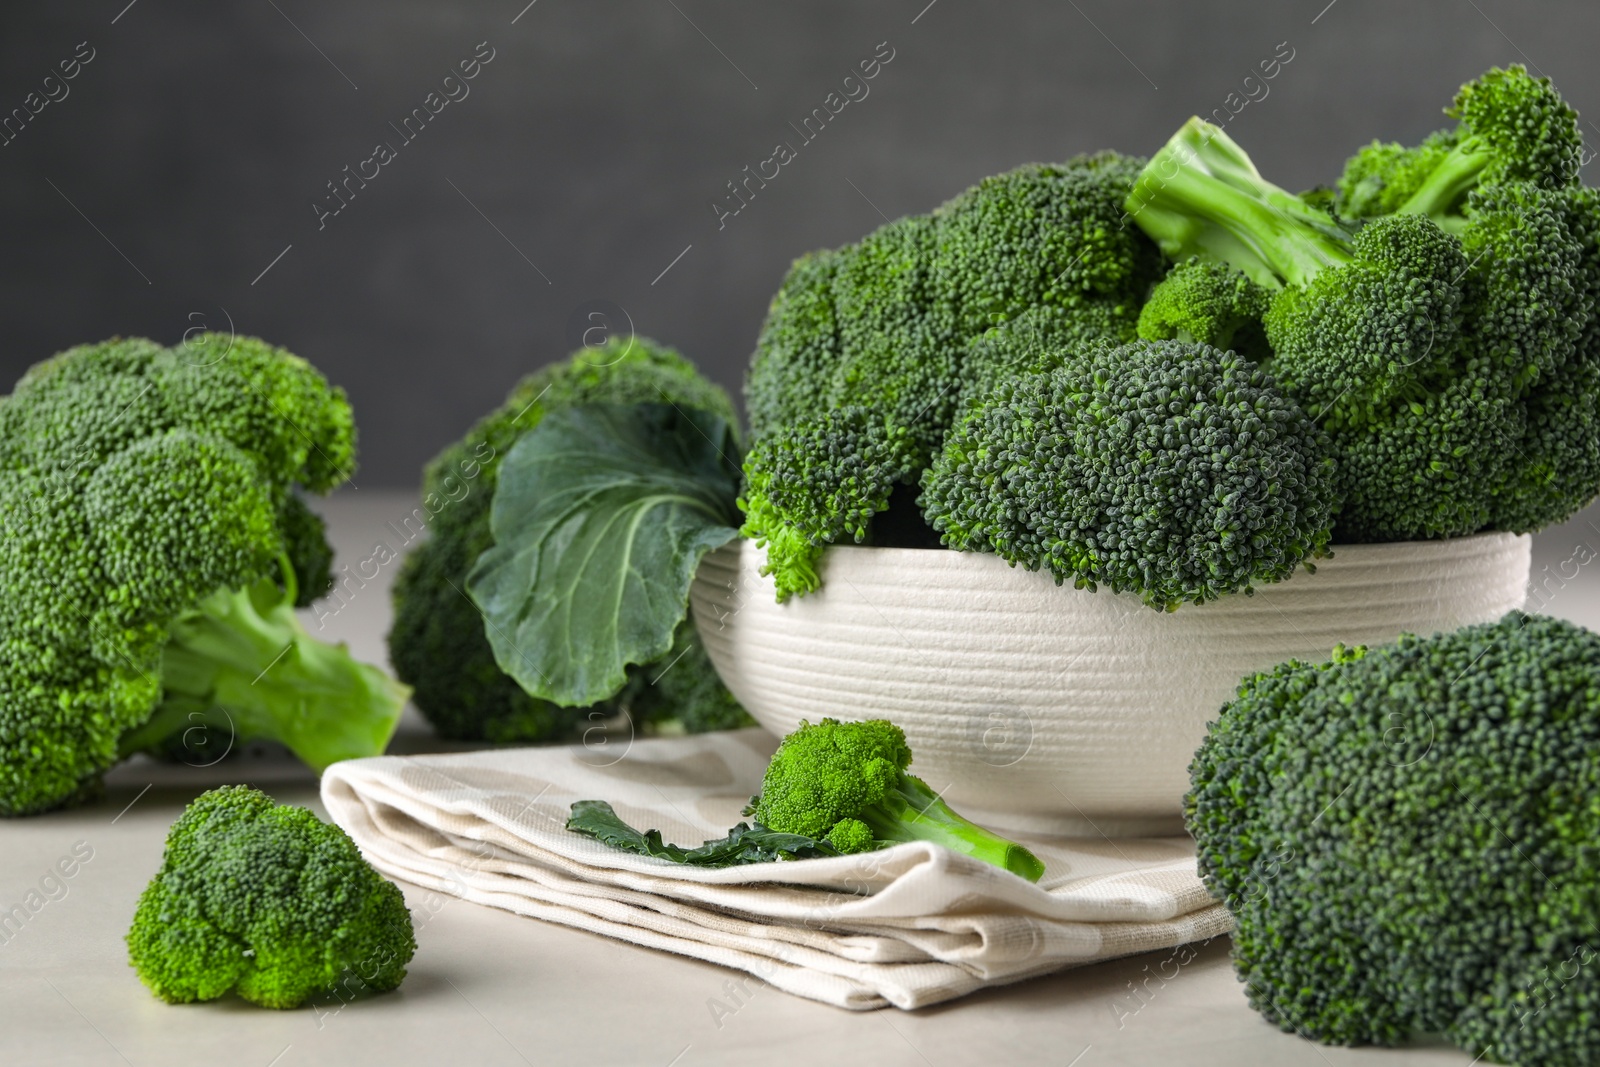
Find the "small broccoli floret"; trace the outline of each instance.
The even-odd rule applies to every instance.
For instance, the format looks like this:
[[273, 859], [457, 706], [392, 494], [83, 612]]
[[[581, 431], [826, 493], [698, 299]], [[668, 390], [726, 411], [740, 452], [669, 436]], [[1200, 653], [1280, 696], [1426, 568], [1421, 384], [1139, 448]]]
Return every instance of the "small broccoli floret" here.
[[865, 539], [871, 517], [886, 508], [892, 487], [915, 470], [908, 430], [883, 426], [864, 407], [852, 406], [828, 411], [756, 443], [745, 459], [746, 486], [738, 504], [747, 517], [740, 533], [767, 550], [762, 573], [773, 576], [779, 600], [813, 591], [821, 583], [815, 567], [825, 547], [849, 534], [858, 543]]
[[[640, 337], [617, 337], [523, 378], [500, 406], [429, 463], [424, 475], [422, 507], [404, 528], [430, 534], [410, 551], [397, 576], [393, 592], [395, 615], [387, 643], [397, 675], [415, 687], [414, 702], [442, 738], [467, 741], [524, 742], [564, 737], [599, 713], [611, 715], [625, 702], [617, 699], [600, 708], [564, 708], [531, 696], [497, 666], [481, 613], [465, 592], [467, 576], [482, 553], [494, 544], [489, 521], [501, 460], [519, 438], [552, 411], [585, 404], [672, 403], [686, 410], [706, 411], [736, 426], [732, 402], [721, 388], [701, 377], [692, 364], [675, 350]], [[673, 683], [705, 695], [709, 705], [725, 706], [725, 691], [703, 654], [687, 657], [674, 670]], [[723, 721], [742, 723], [737, 715], [688, 710], [682, 724], [689, 727]], [[635, 667], [633, 679], [654, 678], [666, 663]], [[656, 701], [649, 715], [664, 720], [671, 710]], [[698, 644], [698, 636], [686, 630], [683, 644]]]
[[[1532, 386], [1526, 402], [1526, 419], [1520, 442], [1510, 450], [1517, 460], [1510, 482], [1496, 504], [1496, 523], [1504, 529], [1529, 532], [1568, 519], [1600, 494], [1600, 190], [1576, 187], [1562, 192], [1566, 223], [1579, 248], [1576, 284], [1578, 298], [1589, 307], [1586, 325], [1563, 364], [1540, 376]], [[1552, 265], [1559, 267], [1560, 251], [1551, 254]], [[1566, 324], [1550, 323], [1560, 334]]]
[[1519, 398], [1542, 377], [1549, 376], [1568, 361], [1591, 316], [1583, 242], [1571, 226], [1577, 202], [1566, 190], [1547, 190], [1526, 181], [1476, 188], [1468, 197], [1462, 239], [1468, 261], [1466, 309], [1473, 347], [1498, 363], [1512, 393]]
[[1423, 216], [1397, 216], [1378, 219], [1364, 227], [1351, 244], [1351, 262], [1294, 279], [1274, 298], [1263, 322], [1273, 355], [1273, 371], [1309, 412], [1327, 426], [1370, 424], [1391, 400], [1421, 395], [1417, 383], [1450, 364], [1460, 326], [1463, 276], [1469, 265], [1460, 241]]
[[1504, 69], [1495, 68], [1462, 86], [1447, 114], [1459, 121], [1449, 153], [1444, 153], [1395, 212], [1429, 215], [1449, 227], [1473, 188], [1505, 182], [1528, 182], [1551, 190], [1576, 183], [1584, 149], [1577, 114], [1562, 98], [1547, 78], [1535, 78], [1520, 64]]
[[1512, 612], [1499, 621], [1424, 638], [1410, 635], [1370, 652], [1337, 650], [1328, 664], [1287, 663], [1246, 680], [1212, 726], [1192, 765], [1186, 814], [1207, 886], [1235, 914], [1234, 961], [1255, 1009], [1283, 1028], [1331, 1044], [1395, 1043], [1414, 1033], [1441, 1030], [1469, 1052], [1506, 1064], [1584, 1064], [1600, 1059], [1600, 1032], [1587, 1022], [1600, 1007], [1591, 918], [1600, 902], [1600, 812], [1591, 801], [1600, 783], [1600, 636], [1563, 621]]
[[1338, 460], [1337, 483], [1342, 501], [1335, 523], [1336, 542], [1344, 543], [1397, 541], [1428, 537], [1466, 536], [1493, 524], [1500, 503], [1499, 493], [1512, 469], [1525, 424], [1525, 410], [1515, 402], [1487, 359], [1469, 358], [1420, 397], [1395, 400], [1364, 427], [1337, 426], [1328, 431]]
[[397, 988], [416, 949], [411, 917], [398, 887], [381, 877], [363, 858], [344, 830], [322, 822], [308, 809], [277, 804], [256, 789], [233, 785], [209, 791], [191, 803], [169, 831], [162, 866], [141, 896], [127, 938], [130, 962], [150, 991], [171, 1004], [211, 1000], [232, 992], [262, 1007], [295, 1008], [312, 997], [338, 989], [384, 991]]
[[[354, 459], [353, 424], [346, 398], [301, 358], [253, 339], [203, 336], [176, 350], [123, 338], [72, 349], [34, 366], [0, 404], [6, 433], [0, 472], [0, 686], [0, 815], [27, 814], [79, 800], [96, 790], [100, 775], [120, 758], [196, 726], [189, 713], [220, 723], [231, 740], [283, 740], [313, 766], [383, 751], [409, 692], [341, 649], [316, 643], [300, 628], [292, 609], [326, 588], [328, 547], [297, 491], [323, 492], [349, 476]], [[302, 575], [314, 584], [301, 597]]]
[[1271, 301], [1272, 294], [1229, 265], [1195, 258], [1179, 263], [1152, 291], [1140, 313], [1137, 329], [1139, 339], [1197, 342], [1226, 350], [1233, 350], [1255, 361], [1271, 357], [1260, 323]]
[[1361, 149], [1348, 160], [1338, 184], [1337, 207], [1343, 218], [1364, 219], [1394, 213], [1404, 204], [1456, 146], [1457, 138], [1455, 130], [1442, 130], [1431, 134], [1415, 147], [1375, 141]]
[[1005, 380], [971, 407], [922, 481], [924, 513], [949, 548], [993, 553], [1033, 571], [1041, 567], [1081, 588], [1134, 592], [1153, 608], [1167, 610], [1286, 578], [1305, 561], [1326, 553], [1333, 505], [1333, 464], [1325, 457], [1326, 441], [1296, 404], [1279, 392], [1271, 377], [1243, 357], [1203, 345], [1168, 341], [1056, 353], [1055, 366]]
[[[815, 563], [826, 545], [842, 535], [865, 539], [873, 516], [888, 506], [890, 485], [913, 481], [935, 452], [974, 379], [988, 380], [995, 368], [986, 355], [972, 355], [984, 331], [1046, 307], [1054, 310], [1050, 331], [1077, 339], [1131, 340], [1140, 300], [1160, 273], [1160, 254], [1143, 234], [1123, 221], [1121, 202], [1143, 161], [1105, 152], [1056, 165], [1030, 165], [988, 179], [930, 213], [892, 221], [851, 246], [797, 260], [769, 309], [746, 384], [754, 444], [746, 466], [747, 535], [764, 539], [782, 597], [816, 588]], [[832, 478], [790, 485], [767, 464], [817, 456], [825, 448]], [[990, 366], [967, 374], [973, 361]]]
[[902, 729], [884, 720], [846, 723], [825, 719], [814, 725], [805, 722], [784, 738], [764, 774], [761, 793], [747, 811], [760, 825], [776, 831], [826, 839], [840, 852], [865, 851], [895, 842], [929, 841], [1006, 869], [1032, 881], [1038, 881], [1044, 866], [1029, 850], [970, 822], [950, 809], [923, 781], [905, 772], [913, 757]]
[[1188, 253], [1235, 268], [1275, 294], [1262, 322], [1274, 357], [1272, 371], [1313, 417], [1332, 425], [1369, 423], [1375, 409], [1413, 390], [1418, 380], [1449, 362], [1459, 327], [1462, 277], [1468, 265], [1459, 241], [1423, 217], [1384, 218], [1366, 226], [1352, 240], [1333, 217], [1263, 179], [1240, 147], [1211, 124], [1192, 118], [1152, 161], [1127, 201], [1136, 222], [1158, 239], [1169, 254]]
[[932, 274], [940, 302], [956, 310], [959, 337], [972, 338], [1037, 306], [1085, 310], [1092, 316], [1116, 310], [1130, 322], [1136, 318], [1138, 302], [1160, 271], [1159, 253], [1137, 229], [1124, 224], [1118, 193], [1127, 191], [1144, 161], [1105, 151], [1061, 164], [1030, 164], [985, 179], [934, 211], [937, 252]]

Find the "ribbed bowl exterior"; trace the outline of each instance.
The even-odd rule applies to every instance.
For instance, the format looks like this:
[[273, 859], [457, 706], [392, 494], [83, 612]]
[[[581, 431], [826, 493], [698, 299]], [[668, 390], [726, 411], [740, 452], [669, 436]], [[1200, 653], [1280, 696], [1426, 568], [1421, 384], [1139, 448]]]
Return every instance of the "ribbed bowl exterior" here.
[[748, 540], [737, 541], [705, 557], [692, 588], [693, 615], [713, 663], [732, 692], [764, 727], [781, 736], [803, 719], [885, 717], [904, 727], [916, 756], [912, 769], [962, 811], [1011, 828], [1070, 833], [1168, 833], [1178, 828], [1192, 754], [1243, 676], [1291, 658], [1324, 660], [1335, 643], [1381, 645], [1405, 631], [1428, 633], [1491, 620], [1523, 604], [1530, 565], [1530, 537], [1493, 533], [1443, 541], [1336, 546], [1334, 557], [1284, 582], [1171, 613], [1153, 611], [1131, 596], [1058, 587], [1049, 575], [1011, 567], [995, 556], [948, 551], [837, 546], [824, 553], [819, 591], [777, 605], [771, 580], [759, 574], [765, 553]]

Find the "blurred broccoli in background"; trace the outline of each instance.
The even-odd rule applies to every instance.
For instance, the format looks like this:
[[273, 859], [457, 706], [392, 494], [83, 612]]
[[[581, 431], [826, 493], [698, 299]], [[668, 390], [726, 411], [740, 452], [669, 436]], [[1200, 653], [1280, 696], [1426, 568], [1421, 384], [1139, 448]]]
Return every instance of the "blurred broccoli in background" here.
[[539, 424], [548, 411], [591, 404], [669, 403], [686, 410], [706, 411], [737, 425], [731, 400], [675, 350], [638, 337], [615, 338], [527, 376], [514, 387], [504, 403], [436, 457], [424, 471], [423, 495], [441, 501], [429, 524], [429, 536], [406, 556], [393, 588], [394, 620], [387, 642], [397, 675], [414, 686], [414, 702], [442, 738], [464, 741], [519, 742], [561, 739], [627, 708], [636, 720], [694, 732], [748, 725], [750, 721], [716, 676], [689, 619], [679, 627], [673, 648], [660, 662], [632, 667], [624, 690], [600, 706], [570, 709], [531, 696], [496, 664], [482, 614], [466, 593], [467, 577], [480, 555], [494, 543], [489, 520], [501, 460], [521, 435]]

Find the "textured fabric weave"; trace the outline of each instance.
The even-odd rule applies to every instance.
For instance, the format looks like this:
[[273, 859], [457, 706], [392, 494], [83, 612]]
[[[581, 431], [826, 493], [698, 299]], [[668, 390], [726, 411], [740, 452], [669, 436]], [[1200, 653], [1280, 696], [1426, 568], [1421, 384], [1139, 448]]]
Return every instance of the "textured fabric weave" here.
[[1231, 919], [1201, 886], [1189, 839], [1039, 839], [1017, 835], [1047, 866], [1037, 886], [987, 864], [921, 842], [856, 856], [716, 869], [689, 868], [613, 850], [564, 827], [573, 800], [605, 799], [633, 826], [658, 829], [673, 843], [692, 845], [725, 834], [758, 784], [776, 740], [762, 730], [747, 731], [610, 744], [355, 760], [329, 767], [321, 786], [325, 806], [375, 866], [387, 875], [483, 904], [746, 971], [788, 992], [850, 1009], [920, 1007], [1063, 968], [1210, 938], [1231, 929]]

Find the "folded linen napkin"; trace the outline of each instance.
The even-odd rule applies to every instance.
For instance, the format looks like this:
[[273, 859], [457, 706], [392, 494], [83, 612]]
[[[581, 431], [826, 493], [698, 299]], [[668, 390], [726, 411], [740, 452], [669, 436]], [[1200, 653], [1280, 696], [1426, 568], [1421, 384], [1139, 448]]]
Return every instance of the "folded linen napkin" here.
[[572, 801], [604, 798], [633, 826], [660, 829], [668, 841], [691, 845], [725, 834], [754, 792], [777, 740], [755, 730], [587, 746], [505, 749], [459, 754], [361, 759], [335, 764], [323, 776], [322, 797], [327, 809], [378, 869], [397, 878], [483, 904], [750, 972], [787, 992], [850, 1009], [915, 1008], [1075, 965], [1207, 939], [1231, 929], [1231, 919], [1201, 886], [1188, 838], [1126, 840], [1021, 838], [1047, 866], [1037, 886], [989, 865], [923, 842], [852, 856], [707, 870], [619, 852], [564, 827]]

